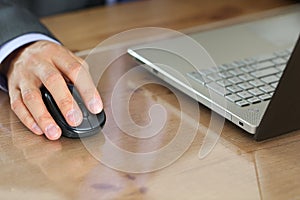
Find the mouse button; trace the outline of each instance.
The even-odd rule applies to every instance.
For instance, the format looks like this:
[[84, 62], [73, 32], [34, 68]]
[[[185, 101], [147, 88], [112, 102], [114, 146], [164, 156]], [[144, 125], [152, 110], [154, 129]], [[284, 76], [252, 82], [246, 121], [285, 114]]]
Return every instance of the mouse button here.
[[104, 110], [102, 110], [98, 115], [97, 113], [97, 117], [101, 124], [105, 122], [106, 120], [106, 116]]
[[92, 128], [96, 128], [100, 126], [100, 124], [98, 119], [96, 115], [89, 115], [88, 117], [88, 121], [89, 121], [92, 127]]
[[52, 115], [56, 122], [59, 122], [63, 124], [64, 125], [68, 124], [67, 123], [61, 113], [53, 98], [50, 93], [47, 92], [43, 94], [44, 100], [44, 102], [47, 108], [48, 112]]
[[69, 84], [68, 85], [69, 89], [74, 99], [82, 112], [83, 116], [86, 117], [89, 115], [89, 112], [84, 104], [84, 102], [83, 102], [81, 97], [77, 90], [76, 91], [75, 87]]
[[82, 102], [81, 96], [80, 95], [76, 88], [77, 87], [75, 87], [72, 85], [68, 84], [68, 86], [69, 90], [73, 97], [76, 101]]
[[91, 125], [89, 121], [86, 117], [84, 117], [80, 125], [76, 127], [75, 128], [75, 129], [80, 130], [87, 130], [91, 128]]
[[80, 109], [81, 110], [84, 117], [88, 117], [89, 116], [89, 112], [86, 108], [84, 104], [81, 102], [77, 101], [77, 103]]

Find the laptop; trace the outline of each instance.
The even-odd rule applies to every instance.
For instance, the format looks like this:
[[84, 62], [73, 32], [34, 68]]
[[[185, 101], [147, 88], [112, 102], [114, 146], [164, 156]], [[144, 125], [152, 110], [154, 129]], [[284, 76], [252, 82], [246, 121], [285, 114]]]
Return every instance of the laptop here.
[[[188, 95], [254, 136], [255, 140], [260, 141], [300, 129], [300, 96], [299, 92], [300, 80], [300, 5], [297, 4], [277, 14], [257, 20], [241, 23], [220, 28], [192, 33], [187, 36], [178, 36], [128, 48], [128, 53], [143, 65], [147, 70], [179, 90]], [[190, 40], [198, 42], [205, 52], [196, 50]]]

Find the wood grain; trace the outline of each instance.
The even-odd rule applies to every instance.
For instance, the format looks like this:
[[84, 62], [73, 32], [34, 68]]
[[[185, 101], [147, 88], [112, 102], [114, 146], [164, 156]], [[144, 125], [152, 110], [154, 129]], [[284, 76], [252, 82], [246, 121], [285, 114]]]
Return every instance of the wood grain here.
[[168, 28], [176, 30], [180, 30], [192, 27], [206, 24], [235, 17], [254, 13], [265, 10], [275, 8], [289, 4], [289, 1], [279, 0], [266, 0], [253, 2], [248, 0], [239, 1], [235, 0], [216, 0], [212, 1], [206, 0], [188, 0], [184, 1], [176, 0], [143, 0], [125, 4], [121, 4], [111, 7], [100, 7], [82, 11], [65, 14], [52, 17], [43, 18], [42, 21], [67, 47], [74, 51], [78, 51], [93, 48], [98, 44], [105, 39], [123, 31], [129, 30], [134, 28], [147, 27], [159, 27]]

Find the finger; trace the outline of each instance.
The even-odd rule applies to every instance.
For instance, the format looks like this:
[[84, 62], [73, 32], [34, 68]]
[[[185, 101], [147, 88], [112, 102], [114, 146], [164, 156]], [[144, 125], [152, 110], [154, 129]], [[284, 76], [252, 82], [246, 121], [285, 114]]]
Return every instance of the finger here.
[[38, 135], [42, 135], [43, 133], [43, 132], [34, 119], [24, 104], [19, 90], [15, 89], [16, 90], [10, 90], [9, 95], [10, 93], [10, 98], [11, 108], [23, 124], [30, 130], [34, 133]]
[[62, 56], [53, 58], [53, 60], [56, 65], [74, 84], [78, 90], [81, 95], [82, 98], [88, 108], [92, 113], [96, 114], [101, 112], [103, 108], [103, 104], [99, 94], [95, 86], [88, 70], [88, 67], [86, 63], [81, 59], [72, 55], [72, 53], [68, 51], [64, 51], [61, 55]]
[[61, 73], [51, 65], [48, 63], [43, 63], [43, 65], [39, 66], [39, 69], [37, 70], [36, 74], [41, 80], [45, 86], [49, 91], [52, 95], [56, 103], [64, 117], [69, 125], [74, 126], [79, 126], [83, 119], [82, 113], [76, 102], [74, 100], [66, 84], [66, 82]]
[[61, 134], [61, 130], [49, 113], [46, 107], [43, 102], [41, 94], [39, 88], [33, 87], [29, 85], [20, 85], [21, 95], [24, 103], [28, 110], [31, 114], [37, 123], [39, 127], [43, 130], [48, 139], [53, 140], [60, 138]]

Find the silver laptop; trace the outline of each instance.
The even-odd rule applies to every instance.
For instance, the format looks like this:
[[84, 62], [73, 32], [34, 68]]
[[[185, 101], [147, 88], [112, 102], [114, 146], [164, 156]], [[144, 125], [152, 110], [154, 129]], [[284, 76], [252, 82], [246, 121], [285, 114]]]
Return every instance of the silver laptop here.
[[[300, 43], [299, 39], [300, 27], [300, 5], [296, 5], [280, 14], [258, 20], [190, 34], [189, 37], [198, 42], [207, 52], [214, 62], [206, 62], [207, 58], [205, 58], [192, 48], [190, 43], [182, 37], [176, 37], [132, 47], [128, 49], [128, 53], [141, 63], [145, 64], [145, 68], [157, 76], [216, 112], [254, 136], [255, 140], [263, 140], [289, 132], [300, 128], [300, 96], [299, 92], [300, 80]], [[161, 51], [166, 48], [171, 48], [173, 51]], [[186, 56], [179, 55], [173, 52], [180, 52]], [[190, 62], [187, 58], [195, 59]]]

